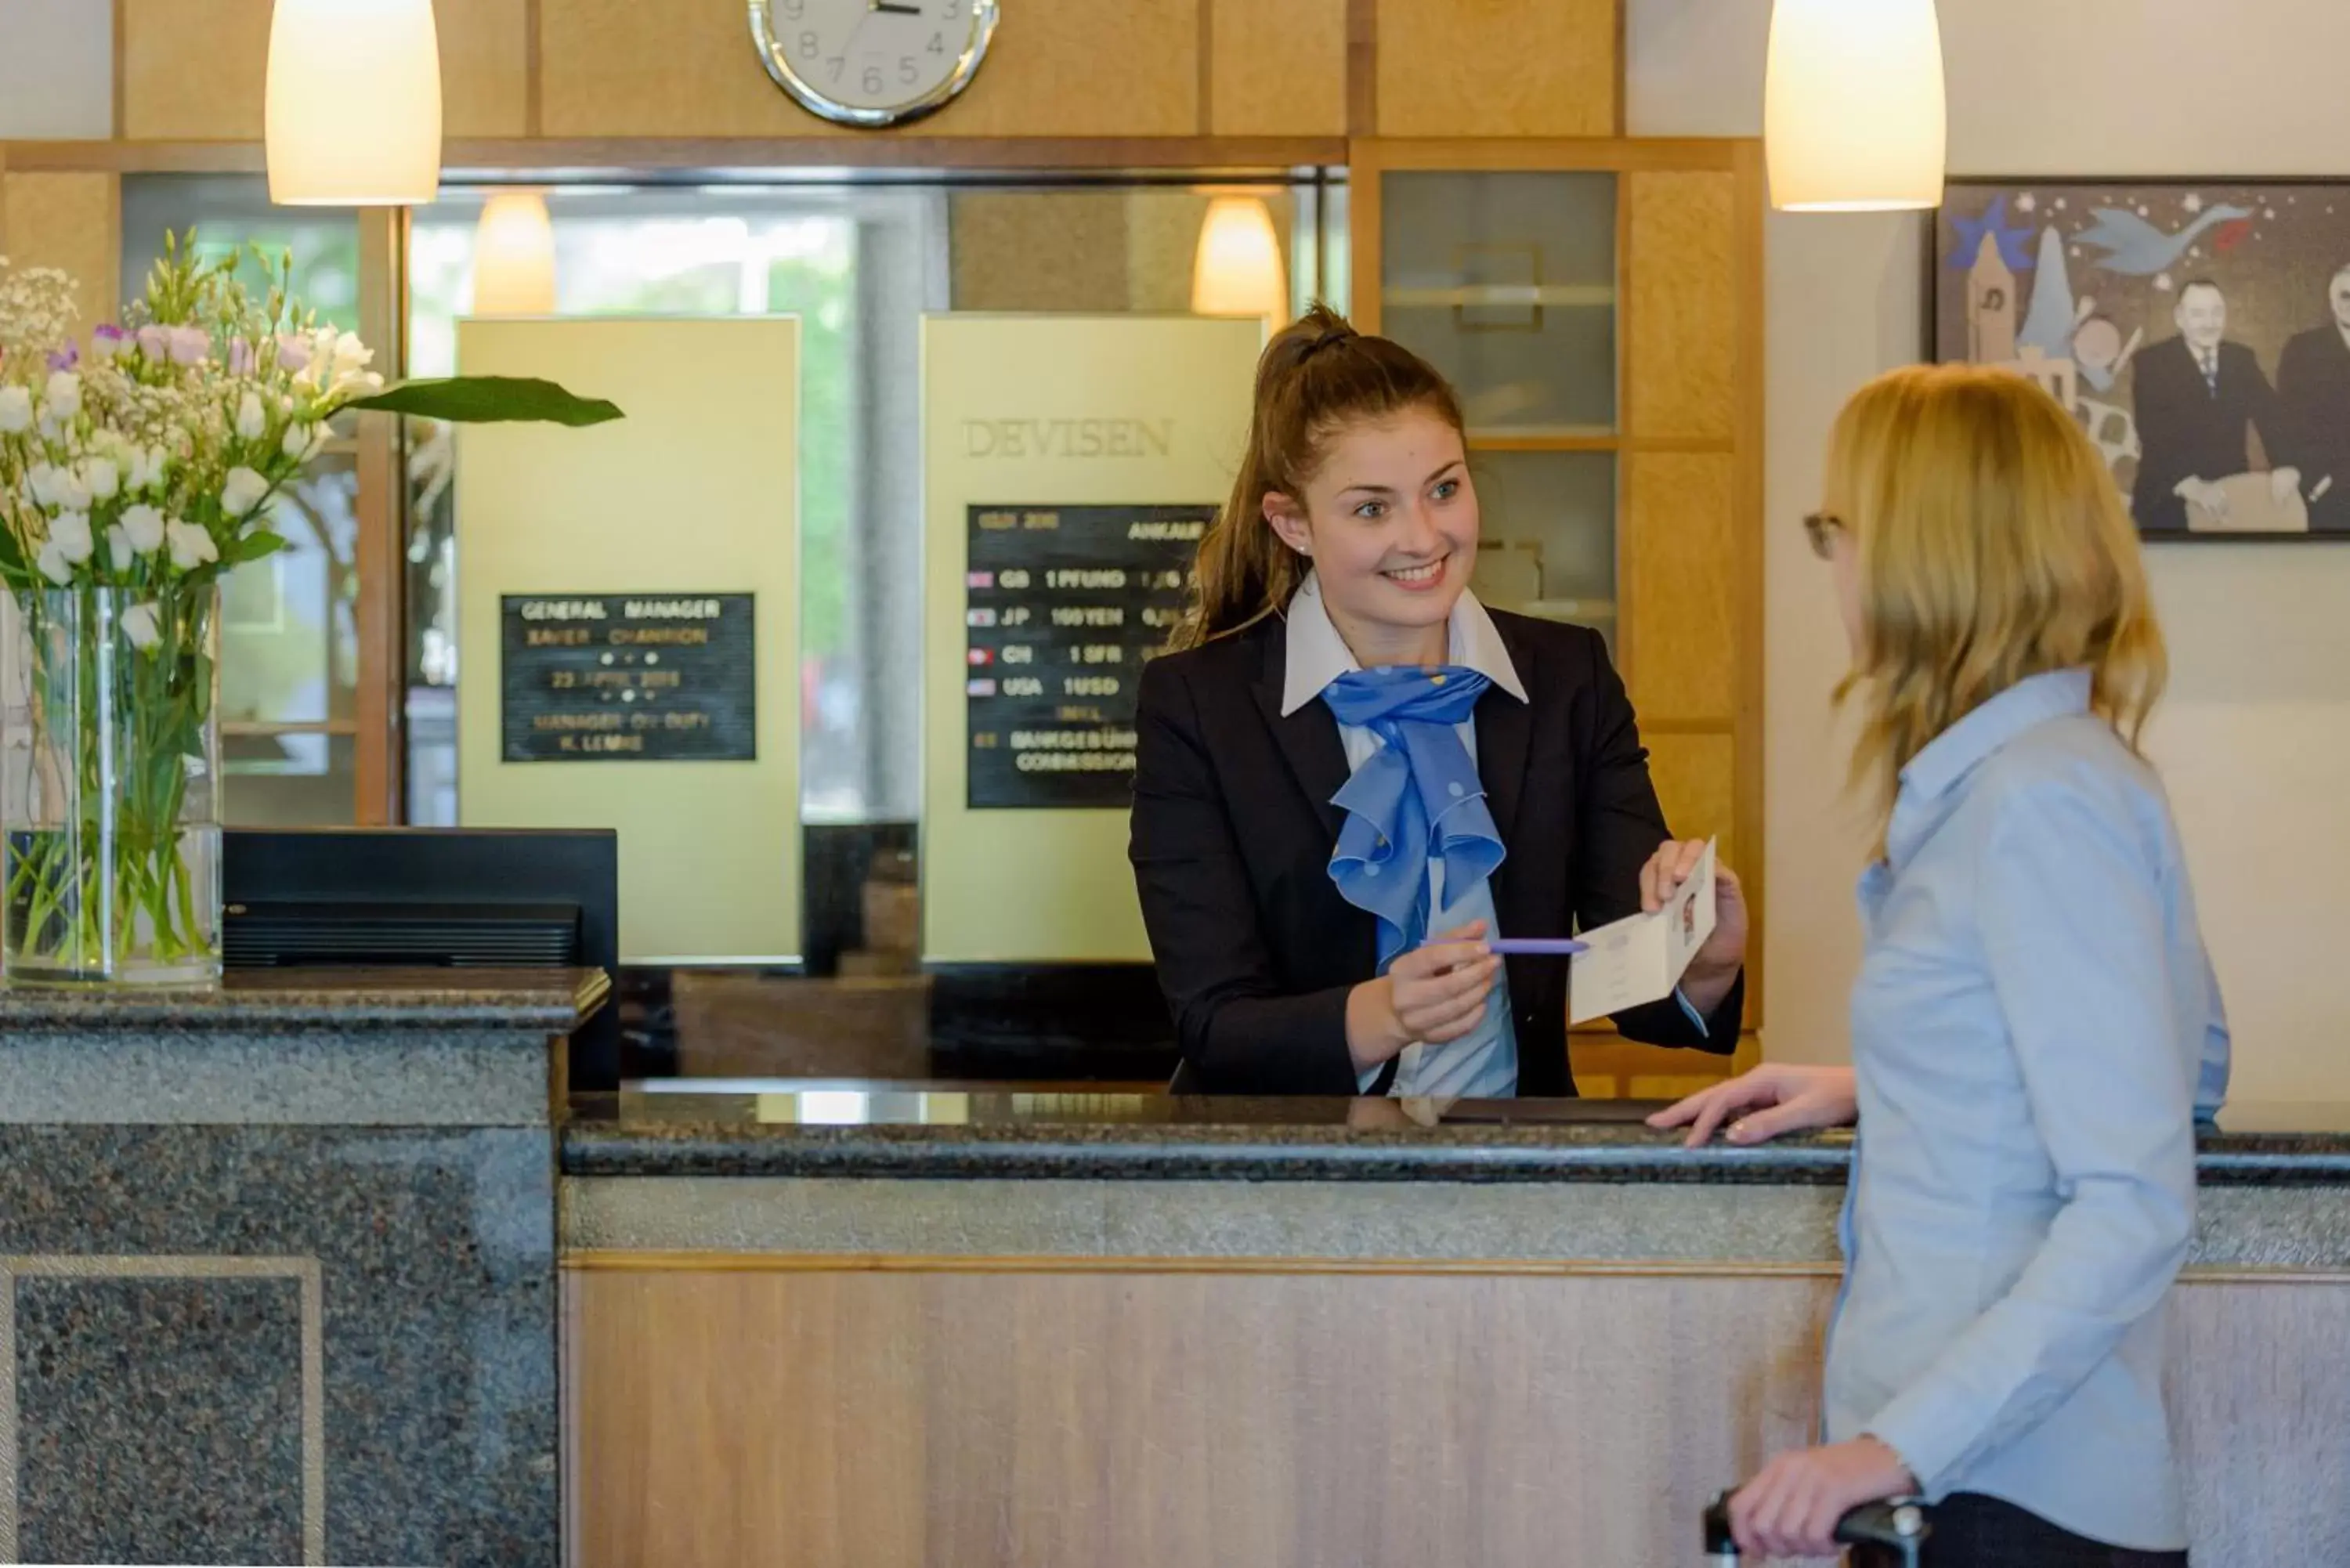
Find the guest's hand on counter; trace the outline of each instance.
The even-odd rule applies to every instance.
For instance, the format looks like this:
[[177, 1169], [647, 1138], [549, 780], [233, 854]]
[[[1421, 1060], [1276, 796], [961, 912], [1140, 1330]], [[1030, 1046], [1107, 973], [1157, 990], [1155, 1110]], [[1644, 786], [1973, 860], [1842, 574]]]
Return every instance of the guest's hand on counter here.
[[1784, 1133], [1847, 1125], [1856, 1118], [1856, 1101], [1852, 1070], [1848, 1067], [1767, 1064], [1694, 1094], [1648, 1118], [1649, 1126], [1661, 1129], [1688, 1126], [1687, 1147], [1703, 1147], [1726, 1119], [1731, 1119], [1725, 1139], [1733, 1144], [1755, 1144]]
[[[1716, 864], [1716, 926], [1685, 971], [1679, 989], [1682, 998], [1700, 1015], [1710, 1017], [1727, 997], [1745, 962], [1750, 920], [1741, 882], [1726, 865]], [[1643, 913], [1660, 909], [1699, 868], [1708, 844], [1705, 839], [1665, 840], [1641, 869], [1640, 883]]]
[[1467, 1035], [1482, 1015], [1502, 960], [1484, 950], [1485, 922], [1479, 921], [1446, 933], [1437, 942], [1398, 954], [1384, 975], [1355, 986], [1347, 997], [1347, 1039], [1358, 1072], [1392, 1059], [1413, 1043], [1442, 1044]]
[[1747, 1553], [1773, 1557], [1815, 1558], [1834, 1556], [1839, 1551], [1833, 1535], [1842, 1515], [1858, 1506], [1915, 1492], [1916, 1482], [1898, 1452], [1876, 1438], [1865, 1436], [1854, 1440], [1781, 1454], [1736, 1493], [1729, 1505], [1732, 1528], [1741, 1549]]

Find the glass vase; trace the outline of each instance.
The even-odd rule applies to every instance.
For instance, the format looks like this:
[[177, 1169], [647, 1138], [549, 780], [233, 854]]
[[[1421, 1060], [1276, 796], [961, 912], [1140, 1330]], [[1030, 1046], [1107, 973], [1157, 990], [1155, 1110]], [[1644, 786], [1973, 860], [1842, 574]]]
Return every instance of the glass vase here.
[[0, 619], [0, 972], [11, 985], [116, 987], [211, 987], [221, 976], [220, 742], [217, 715], [218, 587], [211, 583], [155, 591], [89, 587], [15, 593]]

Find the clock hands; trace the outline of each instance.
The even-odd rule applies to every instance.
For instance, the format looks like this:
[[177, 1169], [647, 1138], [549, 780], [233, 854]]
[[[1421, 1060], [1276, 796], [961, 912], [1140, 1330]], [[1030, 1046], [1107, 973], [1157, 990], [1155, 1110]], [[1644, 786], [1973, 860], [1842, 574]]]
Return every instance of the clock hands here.
[[869, 0], [869, 10], [881, 14], [920, 17], [923, 13], [918, 5], [893, 3], [893, 0]]

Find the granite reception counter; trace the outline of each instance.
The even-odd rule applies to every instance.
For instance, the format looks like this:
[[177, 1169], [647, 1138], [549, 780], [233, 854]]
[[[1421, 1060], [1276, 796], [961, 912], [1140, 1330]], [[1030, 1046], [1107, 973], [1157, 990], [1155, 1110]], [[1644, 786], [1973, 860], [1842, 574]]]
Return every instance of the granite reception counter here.
[[[1753, 1149], [1682, 1150], [1624, 1103], [1274, 1102], [951, 1085], [668, 1083], [568, 1097], [548, 1045], [601, 1002], [599, 974], [307, 975], [234, 981], [221, 993], [120, 1002], [0, 992], [0, 1561], [729, 1568], [749, 1562], [878, 1568], [1658, 1564], [1687, 1560], [1701, 1500], [1811, 1430], [1849, 1141], [1831, 1135]], [[2188, 1461], [2199, 1564], [2350, 1562], [2350, 1527], [2335, 1502], [2350, 1449], [2350, 1108], [2242, 1106], [2203, 1139], [2201, 1229], [2170, 1315], [2174, 1413]]]
[[601, 1003], [601, 973], [237, 976], [220, 992], [129, 1000], [0, 990], [0, 1563], [366, 1563], [486, 1568], [560, 1562], [554, 1139], [548, 1044]]

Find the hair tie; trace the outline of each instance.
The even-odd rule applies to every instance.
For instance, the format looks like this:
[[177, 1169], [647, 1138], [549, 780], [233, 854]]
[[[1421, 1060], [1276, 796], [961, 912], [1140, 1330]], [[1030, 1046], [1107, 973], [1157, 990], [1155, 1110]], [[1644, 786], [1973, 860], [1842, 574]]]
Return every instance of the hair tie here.
[[1326, 348], [1334, 344], [1357, 336], [1351, 327], [1343, 325], [1326, 329], [1313, 341], [1300, 355], [1297, 362], [1301, 365]]

